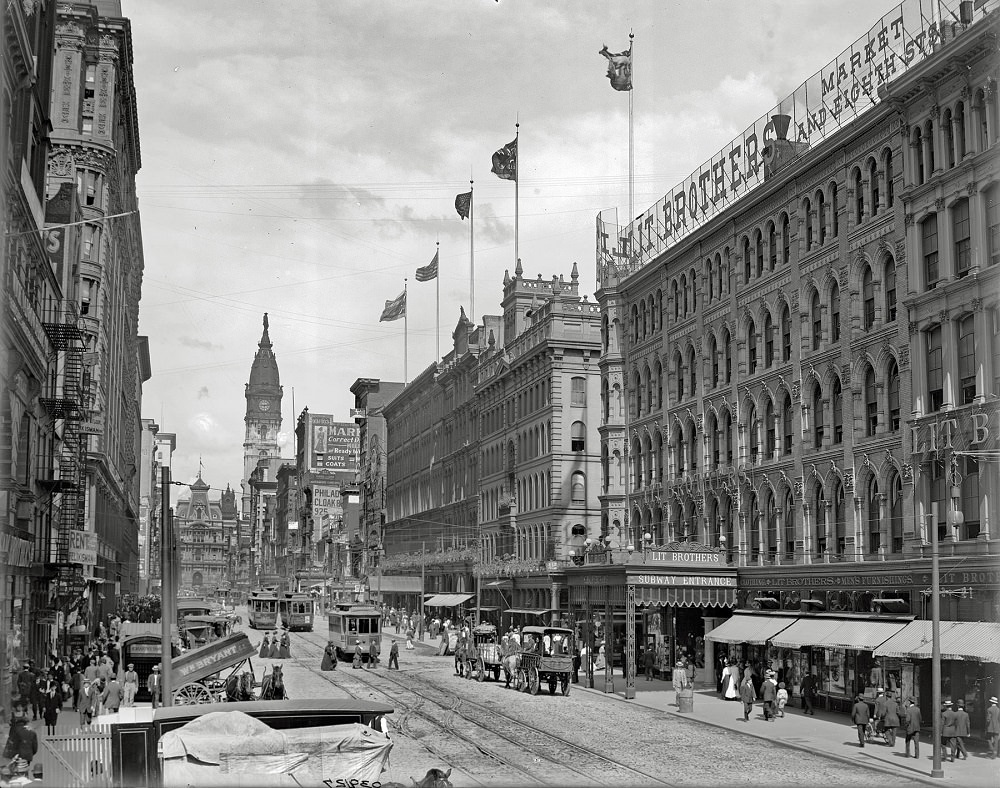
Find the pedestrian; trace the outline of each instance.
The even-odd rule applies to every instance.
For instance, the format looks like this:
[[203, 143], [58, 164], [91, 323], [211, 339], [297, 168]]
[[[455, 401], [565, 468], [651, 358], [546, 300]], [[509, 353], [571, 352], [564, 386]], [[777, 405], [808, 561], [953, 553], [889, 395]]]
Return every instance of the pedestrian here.
[[988, 744], [988, 752], [990, 759], [996, 759], [1000, 751], [1000, 702], [996, 696], [992, 696], [989, 700], [989, 707], [986, 713], [986, 729]]
[[946, 700], [943, 704], [943, 708], [941, 712], [941, 736], [942, 758], [947, 757], [950, 762], [954, 762], [957, 745], [957, 720], [952, 701]]
[[290, 659], [290, 636], [288, 631], [286, 628], [282, 633], [280, 640], [279, 655], [279, 659]]
[[399, 671], [399, 665], [398, 660], [399, 650], [398, 641], [394, 640], [391, 643], [389, 655], [388, 669], [390, 670], [394, 669]]
[[81, 726], [89, 726], [97, 709], [98, 699], [94, 684], [91, 680], [85, 678], [79, 700], [79, 709]]
[[73, 704], [73, 710], [79, 710], [79, 701], [82, 691], [84, 678], [84, 674], [82, 670], [71, 670], [71, 681]]
[[31, 659], [24, 661], [22, 668], [17, 677], [17, 685], [21, 703], [26, 710], [31, 706], [34, 693], [37, 682], [34, 674], [31, 668]]
[[883, 724], [886, 741], [889, 747], [894, 747], [897, 733], [897, 729], [900, 725], [900, 709], [899, 704], [895, 697], [895, 693], [889, 689], [886, 694], [886, 706]]
[[575, 642], [574, 642], [572, 667], [573, 665], [572, 683], [577, 684], [579, 683], [579, 671], [583, 663], [583, 652], [580, 646]]
[[121, 705], [123, 694], [123, 689], [115, 676], [112, 676], [102, 693], [101, 699], [107, 713], [117, 713]]
[[55, 684], [51, 684], [43, 700], [43, 717], [46, 727], [47, 735], [55, 735], [55, 729], [60, 708], [62, 704], [62, 700], [56, 688]]
[[[603, 640], [599, 642], [597, 654], [595, 661], [594, 668], [595, 671], [604, 671], [606, 668], [606, 662], [605, 643]], [[512, 632], [512, 638], [513, 640], [513, 634], [517, 634]]]
[[814, 706], [816, 691], [816, 679], [812, 671], [803, 678], [800, 689], [802, 701], [803, 714], [808, 714], [815, 715]]
[[375, 669], [378, 667], [379, 655], [379, 651], [377, 639], [375, 637], [371, 637], [369, 641], [369, 656], [368, 669]]
[[861, 748], [865, 748], [866, 731], [870, 718], [868, 705], [860, 694], [857, 694], [851, 714], [852, 724], [856, 726], [859, 744]]
[[954, 739], [958, 751], [953, 750], [953, 757], [960, 755], [962, 759], [968, 759], [968, 755], [965, 740], [971, 733], [970, 717], [965, 709], [965, 703], [964, 699], [959, 699], [956, 704], [957, 707], [955, 711], [956, 721], [956, 733]]
[[728, 701], [734, 701], [740, 698], [739, 685], [739, 669], [734, 660], [729, 659], [723, 675], [722, 686], [723, 698]]
[[361, 668], [363, 663], [362, 655], [361, 640], [356, 640], [354, 651], [354, 656], [352, 666], [353, 669], [357, 669]]
[[413, 642], [414, 632], [412, 626], [408, 626], [406, 630], [406, 650], [414, 650]]
[[268, 657], [270, 649], [270, 633], [265, 631], [263, 639], [260, 646], [259, 653], [259, 658], [263, 659]]
[[739, 692], [744, 708], [744, 713], [743, 722], [749, 721], [749, 716], [753, 709], [753, 705], [757, 698], [757, 694], [752, 681], [752, 669], [747, 667], [744, 674], [744, 677], [740, 685]]
[[98, 670], [98, 677], [106, 683], [109, 681], [114, 672], [113, 668], [113, 664], [110, 658], [106, 655], [104, 655], [101, 660]]
[[765, 679], [761, 687], [761, 697], [763, 701], [764, 721], [773, 721], [776, 715], [777, 686], [774, 680], [774, 672], [769, 670], [765, 674]]
[[37, 753], [38, 747], [37, 734], [27, 726], [27, 709], [22, 707], [21, 709], [16, 709], [6, 744], [3, 751], [3, 757], [7, 759], [19, 758], [23, 760], [29, 765]]
[[906, 701], [906, 707], [903, 721], [905, 733], [905, 757], [909, 757], [910, 746], [911, 740], [914, 745], [914, 758], [919, 758], [919, 750], [920, 736], [922, 724], [922, 717], [919, 708], [916, 706], [913, 698], [909, 697]]
[[138, 690], [138, 675], [134, 668], [134, 663], [129, 663], [123, 677], [124, 707], [133, 707], [136, 694]]
[[328, 641], [328, 643], [324, 650], [324, 655], [320, 667], [321, 671], [331, 671], [335, 669], [337, 662], [336, 649], [332, 641]]
[[280, 656], [280, 638], [276, 629], [272, 634], [271, 642], [269, 648], [267, 656], [270, 659], [278, 659]]
[[417, 616], [417, 635], [419, 640], [423, 643], [424, 637], [424, 633], [425, 623], [423, 617]]
[[160, 674], [161, 665], [157, 664], [153, 664], [152, 671], [147, 679], [147, 688], [151, 696], [152, 708], [155, 709], [162, 704], [162, 678]]
[[689, 680], [687, 671], [683, 661], [678, 660], [672, 673], [672, 684], [675, 691], [675, 705], [680, 706], [679, 698], [682, 690], [686, 689], [689, 685]]
[[777, 711], [777, 715], [783, 718], [785, 716], [784, 709], [788, 701], [788, 693], [785, 682], [779, 682], [776, 695]]
[[887, 705], [887, 701], [884, 688], [878, 687], [876, 690], [876, 699], [874, 703], [873, 716], [875, 723], [875, 729], [878, 734], [884, 732], [884, 719]]

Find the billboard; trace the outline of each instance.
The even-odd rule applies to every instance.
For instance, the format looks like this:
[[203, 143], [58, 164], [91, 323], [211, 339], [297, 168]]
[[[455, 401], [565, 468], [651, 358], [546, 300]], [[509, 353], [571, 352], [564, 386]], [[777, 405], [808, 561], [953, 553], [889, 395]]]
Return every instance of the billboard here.
[[69, 530], [69, 553], [68, 558], [69, 562], [86, 566], [97, 566], [97, 537], [95, 533], [76, 530]]
[[308, 437], [308, 462], [310, 470], [343, 471], [356, 472], [358, 461], [360, 427], [352, 422], [347, 423], [335, 422], [331, 416], [318, 416], [310, 414]]

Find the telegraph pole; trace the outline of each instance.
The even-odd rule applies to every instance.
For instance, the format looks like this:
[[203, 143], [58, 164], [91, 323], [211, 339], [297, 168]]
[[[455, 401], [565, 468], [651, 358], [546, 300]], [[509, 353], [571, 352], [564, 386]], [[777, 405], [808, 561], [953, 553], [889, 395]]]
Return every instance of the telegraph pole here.
[[172, 561], [173, 557], [172, 520], [170, 508], [170, 495], [171, 475], [169, 466], [164, 466], [161, 471], [162, 501], [160, 544], [161, 578], [161, 683], [163, 706], [172, 706], [172, 680], [171, 669], [172, 647], [171, 635], [174, 605], [171, 598], [175, 593], [174, 589]]

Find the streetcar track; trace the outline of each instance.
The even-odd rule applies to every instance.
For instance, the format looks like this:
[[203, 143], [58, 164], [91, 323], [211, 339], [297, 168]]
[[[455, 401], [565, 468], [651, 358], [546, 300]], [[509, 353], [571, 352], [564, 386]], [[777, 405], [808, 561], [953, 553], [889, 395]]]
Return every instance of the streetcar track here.
[[[466, 698], [456, 698], [450, 707], [402, 679], [383, 673], [378, 676], [382, 684], [387, 680], [418, 698], [418, 704], [406, 706], [408, 712], [415, 713], [443, 731], [470, 744], [492, 760], [543, 784], [566, 785], [567, 772], [592, 784], [615, 781], [625, 784], [635, 784], [637, 776], [656, 785], [673, 785], [661, 778], [588, 749], [567, 739]], [[455, 726], [462, 723], [473, 725], [517, 748], [522, 758], [525, 751], [535, 757], [529, 768], [488, 748]], [[369, 682], [367, 676], [352, 677], [369, 689], [377, 689], [398, 704], [400, 700], [377, 685]], [[442, 720], [420, 709], [426, 702], [441, 708], [444, 715]], [[459, 710], [463, 705], [478, 710], [474, 722], [471, 715], [463, 715]], [[463, 769], [450, 752], [449, 762]], [[324, 677], [346, 692], [344, 687], [329, 677]], [[491, 782], [495, 783], [497, 775], [493, 773]], [[307, 641], [309, 647], [316, 648], [315, 644]], [[547, 769], [542, 759], [550, 765]], [[526, 738], [521, 731], [528, 731]]]

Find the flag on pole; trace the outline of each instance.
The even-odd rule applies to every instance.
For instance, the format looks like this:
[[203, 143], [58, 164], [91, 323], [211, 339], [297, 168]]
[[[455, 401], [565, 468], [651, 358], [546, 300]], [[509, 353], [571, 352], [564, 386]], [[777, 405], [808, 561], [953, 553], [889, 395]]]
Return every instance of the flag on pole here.
[[406, 315], [406, 290], [393, 300], [386, 300], [384, 308], [380, 318], [380, 322], [385, 322], [394, 321]]
[[426, 266], [418, 268], [415, 275], [416, 280], [419, 282], [429, 281], [437, 278], [438, 274], [439, 256], [439, 251], [436, 252], [431, 262]]
[[470, 192], [458, 194], [455, 199], [455, 207], [458, 214], [463, 220], [469, 218], [470, 214], [473, 191], [468, 191]]
[[629, 49], [619, 53], [611, 53], [605, 44], [599, 54], [608, 59], [607, 75], [614, 89], [620, 91], [632, 91], [632, 53], [630, 44]]
[[517, 138], [495, 152], [492, 156], [492, 166], [491, 171], [501, 179], [517, 181]]

